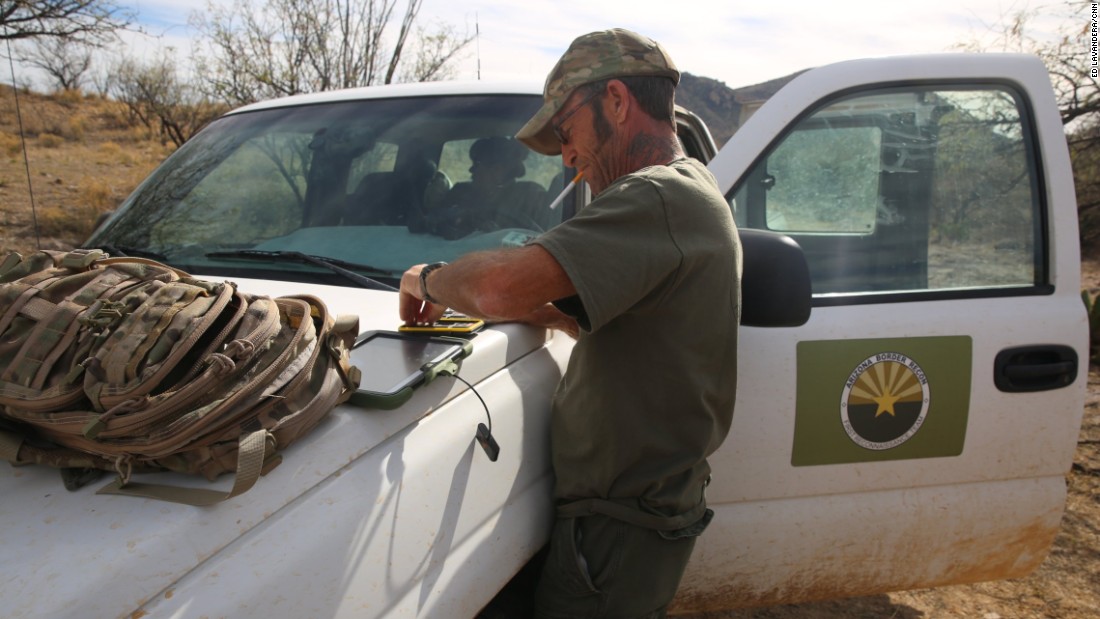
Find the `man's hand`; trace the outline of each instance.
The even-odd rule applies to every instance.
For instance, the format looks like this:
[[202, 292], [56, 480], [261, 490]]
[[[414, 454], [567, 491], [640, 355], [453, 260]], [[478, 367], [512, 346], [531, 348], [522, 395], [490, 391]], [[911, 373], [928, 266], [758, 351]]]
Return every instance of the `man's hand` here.
[[442, 316], [448, 307], [462, 314], [490, 322], [518, 321], [561, 330], [575, 336], [578, 330], [575, 322], [551, 307], [545, 307], [550, 301], [577, 294], [566, 273], [549, 252], [537, 244], [522, 247], [475, 252], [467, 254], [429, 274], [427, 293], [439, 303], [426, 302], [420, 276], [426, 265], [420, 264], [409, 268], [402, 276], [399, 290], [400, 300], [399, 310], [401, 320], [408, 325], [425, 325], [434, 323]]
[[420, 280], [420, 272], [427, 265], [421, 264], [410, 268], [402, 275], [399, 292], [399, 310], [401, 320], [407, 325], [429, 325], [435, 323], [444, 313], [447, 307], [424, 300]]

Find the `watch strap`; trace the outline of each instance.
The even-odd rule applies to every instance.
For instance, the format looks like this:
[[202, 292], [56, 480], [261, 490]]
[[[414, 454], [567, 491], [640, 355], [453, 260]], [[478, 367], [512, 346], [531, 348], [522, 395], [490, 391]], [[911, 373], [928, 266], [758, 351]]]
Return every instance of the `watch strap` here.
[[427, 284], [427, 276], [433, 271], [447, 265], [447, 262], [435, 262], [424, 266], [419, 275], [422, 296], [424, 300], [434, 304], [441, 304], [429, 295]]

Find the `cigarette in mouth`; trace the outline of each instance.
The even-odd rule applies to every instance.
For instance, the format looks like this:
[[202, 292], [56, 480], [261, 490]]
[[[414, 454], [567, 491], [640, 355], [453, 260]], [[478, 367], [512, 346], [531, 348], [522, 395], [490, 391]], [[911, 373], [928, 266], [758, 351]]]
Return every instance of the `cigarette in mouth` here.
[[583, 172], [579, 172], [555, 199], [549, 204], [548, 208], [552, 210], [556, 209], [563, 201], [569, 192], [573, 189], [583, 176]]

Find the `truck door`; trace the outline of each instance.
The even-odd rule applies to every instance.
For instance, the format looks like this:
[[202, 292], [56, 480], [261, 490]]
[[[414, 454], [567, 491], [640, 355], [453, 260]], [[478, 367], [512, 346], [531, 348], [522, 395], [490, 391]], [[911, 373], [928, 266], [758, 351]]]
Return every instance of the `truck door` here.
[[1023, 56], [944, 55], [849, 62], [813, 70], [795, 79], [763, 106], [710, 163], [740, 226], [784, 233], [800, 243], [809, 265], [813, 295], [810, 320], [798, 328], [742, 328], [737, 401], [730, 438], [710, 460], [715, 473], [706, 497], [717, 515], [698, 546], [678, 598], [680, 611], [790, 602], [1021, 576], [1041, 564], [1059, 526], [1065, 499], [1064, 476], [1070, 466], [1082, 415], [1087, 369], [1087, 325], [1079, 291], [1079, 256], [1075, 198], [1066, 143], [1045, 69], [1037, 59]]

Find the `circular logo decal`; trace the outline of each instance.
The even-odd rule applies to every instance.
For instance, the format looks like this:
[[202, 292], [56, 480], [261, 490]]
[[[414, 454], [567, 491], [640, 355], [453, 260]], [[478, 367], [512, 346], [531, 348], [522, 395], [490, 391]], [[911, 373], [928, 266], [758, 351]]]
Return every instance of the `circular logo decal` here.
[[894, 448], [909, 440], [923, 424], [929, 407], [929, 386], [924, 372], [917, 363], [903, 354], [885, 352], [868, 357], [851, 372], [846, 382], [841, 399], [841, 416], [845, 431], [854, 442], [867, 449], [882, 450]]

